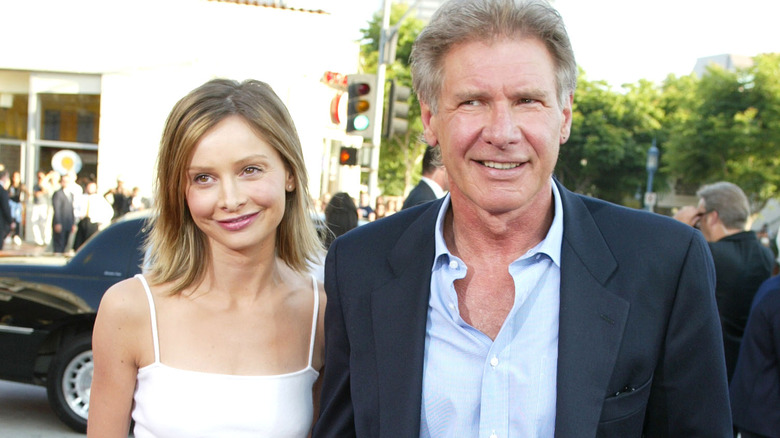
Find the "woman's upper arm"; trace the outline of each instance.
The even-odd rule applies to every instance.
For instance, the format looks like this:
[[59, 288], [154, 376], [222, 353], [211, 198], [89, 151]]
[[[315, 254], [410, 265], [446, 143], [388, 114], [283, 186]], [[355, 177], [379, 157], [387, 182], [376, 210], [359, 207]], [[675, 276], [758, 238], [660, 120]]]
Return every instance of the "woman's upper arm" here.
[[[90, 399], [90, 407], [87, 432], [89, 437], [127, 437], [130, 425], [130, 415], [136, 381], [141, 345], [138, 340], [144, 330], [150, 326], [150, 322], [143, 322], [150, 317], [143, 290], [138, 280], [129, 279], [112, 286], [104, 296], [99, 307], [92, 337], [94, 364], [94, 368]], [[147, 335], [151, 338], [151, 329]]]

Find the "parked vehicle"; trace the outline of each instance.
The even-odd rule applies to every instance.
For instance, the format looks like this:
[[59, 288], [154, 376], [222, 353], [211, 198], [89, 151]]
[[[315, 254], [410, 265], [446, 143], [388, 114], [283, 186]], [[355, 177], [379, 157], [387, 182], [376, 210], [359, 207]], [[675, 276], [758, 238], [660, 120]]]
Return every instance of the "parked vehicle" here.
[[134, 215], [130, 214], [97, 233], [71, 257], [58, 256], [0, 257], [0, 368], [0, 379], [45, 386], [52, 409], [63, 422], [75, 430], [84, 433], [86, 428], [93, 368], [91, 338], [97, 308], [103, 294], [111, 285], [141, 272], [144, 254], [142, 244], [146, 234], [145, 226], [147, 215]]

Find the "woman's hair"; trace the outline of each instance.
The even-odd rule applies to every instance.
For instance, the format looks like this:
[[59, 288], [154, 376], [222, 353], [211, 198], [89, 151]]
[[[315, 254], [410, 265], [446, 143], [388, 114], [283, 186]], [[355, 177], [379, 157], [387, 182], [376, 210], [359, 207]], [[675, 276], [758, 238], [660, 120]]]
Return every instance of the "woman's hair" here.
[[325, 209], [325, 220], [327, 229], [325, 235], [325, 247], [328, 248], [334, 239], [357, 227], [358, 223], [358, 215], [357, 208], [351, 196], [344, 192], [339, 192], [332, 197]]
[[570, 41], [560, 14], [544, 0], [451, 0], [442, 5], [433, 16], [430, 22], [422, 31], [414, 43], [411, 58], [413, 85], [420, 101], [429, 105], [435, 115], [438, 111], [438, 100], [444, 78], [443, 61], [452, 48], [458, 44], [479, 41], [488, 42], [504, 38], [535, 38], [544, 43], [554, 61], [559, 104], [563, 105], [568, 96], [575, 91], [578, 71]]
[[266, 142], [278, 152], [295, 182], [295, 190], [286, 193], [285, 211], [276, 233], [276, 250], [278, 257], [293, 269], [302, 272], [308, 269], [308, 263], [316, 261], [321, 246], [310, 215], [312, 209], [308, 192], [308, 180], [299, 138], [292, 119], [283, 103], [267, 84], [254, 80], [238, 81], [214, 78], [189, 93], [174, 106], [166, 122], [157, 160], [154, 213], [151, 219], [151, 230], [145, 245], [150, 256], [147, 273], [152, 284], [173, 282], [171, 293], [177, 293], [201, 280], [205, 266], [211, 263], [206, 236], [194, 223], [186, 201], [187, 170], [196, 146], [205, 133], [227, 117], [240, 116]]

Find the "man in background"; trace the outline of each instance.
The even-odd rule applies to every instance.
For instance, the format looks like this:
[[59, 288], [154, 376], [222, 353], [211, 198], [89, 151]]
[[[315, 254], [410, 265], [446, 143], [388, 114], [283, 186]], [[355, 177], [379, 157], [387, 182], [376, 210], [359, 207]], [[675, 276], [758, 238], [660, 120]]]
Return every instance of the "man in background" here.
[[403, 204], [402, 210], [407, 208], [438, 199], [444, 196], [448, 186], [446, 171], [441, 164], [435, 161], [435, 149], [429, 145], [424, 152], [422, 163], [422, 176], [416, 187], [412, 189]]
[[0, 248], [2, 250], [5, 238], [14, 229], [15, 224], [10, 207], [8, 189], [11, 183], [8, 171], [4, 167], [0, 172]]
[[750, 211], [749, 202], [742, 189], [733, 183], [723, 181], [704, 186], [696, 193], [700, 200], [697, 206], [687, 206], [680, 209], [674, 217], [683, 222], [700, 229], [709, 244], [715, 266], [716, 280], [715, 294], [722, 327], [727, 373], [729, 381], [733, 375], [739, 353], [740, 345], [747, 321], [753, 299], [760, 285], [770, 277], [773, 268], [774, 258], [772, 251], [761, 243], [754, 232], [745, 230]]

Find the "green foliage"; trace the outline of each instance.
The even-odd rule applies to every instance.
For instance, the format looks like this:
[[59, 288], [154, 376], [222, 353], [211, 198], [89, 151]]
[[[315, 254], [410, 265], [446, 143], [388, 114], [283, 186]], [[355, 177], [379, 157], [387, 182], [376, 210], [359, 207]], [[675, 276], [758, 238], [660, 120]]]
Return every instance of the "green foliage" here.
[[721, 180], [731, 181], [743, 188], [759, 208], [770, 198], [776, 196], [780, 185], [780, 174], [775, 171], [780, 159], [780, 53], [757, 56], [753, 67], [731, 72], [712, 66], [701, 79], [685, 83], [681, 79], [669, 78], [665, 84], [665, 93], [669, 93], [667, 122], [670, 126], [664, 168], [670, 174], [690, 185], [699, 185]]

